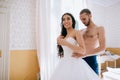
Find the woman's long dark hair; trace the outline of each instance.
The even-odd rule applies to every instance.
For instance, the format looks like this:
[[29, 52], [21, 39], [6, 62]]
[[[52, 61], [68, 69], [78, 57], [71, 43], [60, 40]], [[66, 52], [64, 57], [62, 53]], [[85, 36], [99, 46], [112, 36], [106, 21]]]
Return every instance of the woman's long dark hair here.
[[[72, 14], [68, 13], [67, 13], [63, 14], [63, 15], [61, 19], [61, 36], [62, 36], [66, 37], [67, 33], [66, 29], [63, 24], [63, 19], [64, 15], [69, 15], [72, 19], [72, 24], [73, 22], [72, 27], [75, 28], [75, 24], [76, 24], [75, 20]], [[57, 45], [58, 50], [58, 54], [61, 58], [62, 57], [64, 56], [64, 52], [62, 46], [61, 45]]]

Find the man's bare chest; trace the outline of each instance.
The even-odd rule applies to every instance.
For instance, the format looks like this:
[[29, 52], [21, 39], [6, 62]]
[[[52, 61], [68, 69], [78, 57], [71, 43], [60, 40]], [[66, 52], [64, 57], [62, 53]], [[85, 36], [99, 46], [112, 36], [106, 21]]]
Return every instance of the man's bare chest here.
[[86, 30], [83, 35], [85, 39], [86, 38], [97, 38], [98, 36], [98, 34], [96, 30], [94, 29], [92, 30]]

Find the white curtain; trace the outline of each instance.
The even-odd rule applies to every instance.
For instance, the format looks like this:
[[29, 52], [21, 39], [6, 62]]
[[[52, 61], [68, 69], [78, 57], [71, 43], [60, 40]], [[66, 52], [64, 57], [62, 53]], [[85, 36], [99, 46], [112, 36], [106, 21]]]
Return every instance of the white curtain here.
[[[66, 4], [65, 2], [64, 4], [64, 1], [68, 1], [69, 2], [68, 5], [74, 4], [73, 5], [71, 8], [71, 12], [72, 11], [76, 10], [79, 8], [80, 10], [77, 12], [78, 11], [74, 12], [79, 14], [79, 11], [81, 10], [80, 7], [76, 7], [78, 8], [75, 7], [76, 1], [79, 1], [76, 3], [80, 2], [78, 3], [84, 3], [82, 2], [86, 0], [37, 0], [35, 1], [37, 1], [36, 10], [37, 14], [36, 12], [36, 33], [37, 41], [36, 39], [37, 47], [38, 58], [39, 60], [40, 72], [41, 80], [49, 80], [50, 77], [55, 68], [55, 67], [59, 60], [59, 57], [57, 55], [56, 39], [57, 37], [60, 33], [60, 24], [62, 13], [67, 12], [69, 12], [67, 8], [65, 8]], [[87, 6], [83, 4], [79, 4], [81, 5], [79, 6], [83, 5], [83, 8]], [[73, 13], [71, 13], [74, 15], [77, 15]], [[79, 17], [79, 16], [80, 15], [76, 16]], [[75, 4], [72, 3], [74, 2]]]
[[41, 80], [49, 80], [49, 76], [50, 77], [55, 66], [59, 58], [57, 56], [56, 41], [56, 36], [58, 36], [56, 30], [57, 26], [55, 26], [56, 22], [55, 19], [53, 23], [53, 21], [54, 15], [53, 17], [52, 10], [52, 5], [50, 4], [54, 4], [52, 2], [52, 0], [38, 0], [37, 3], [37, 10], [36, 10], [37, 12], [36, 17], [37, 21], [37, 25], [35, 26], [37, 26], [36, 30], [37, 36], [37, 49], [38, 57], [39, 61], [40, 71]]

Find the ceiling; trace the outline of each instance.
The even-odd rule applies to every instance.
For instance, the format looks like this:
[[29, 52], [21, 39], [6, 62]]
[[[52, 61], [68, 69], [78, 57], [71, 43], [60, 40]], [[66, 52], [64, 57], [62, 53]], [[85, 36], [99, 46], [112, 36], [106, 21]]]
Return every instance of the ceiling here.
[[114, 5], [119, 5], [120, 7], [120, 4], [117, 3], [120, 3], [120, 0], [91, 0], [93, 4], [94, 3], [98, 5], [105, 6], [103, 7], [108, 7]]

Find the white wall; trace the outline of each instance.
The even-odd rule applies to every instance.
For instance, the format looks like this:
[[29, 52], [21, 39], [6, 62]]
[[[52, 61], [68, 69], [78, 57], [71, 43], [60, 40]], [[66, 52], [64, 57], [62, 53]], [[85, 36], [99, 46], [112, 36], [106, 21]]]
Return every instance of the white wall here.
[[35, 44], [36, 41], [35, 38], [36, 40], [35, 33], [36, 35], [35, 30], [35, 25], [36, 27], [35, 23], [36, 5], [36, 1], [34, 0], [11, 0], [10, 2], [9, 0], [10, 12], [10, 49], [13, 50], [17, 50], [32, 49], [36, 49], [36, 44], [35, 46], [36, 42]]
[[120, 14], [119, 16], [120, 12], [120, 5], [119, 7], [120, 3], [118, 3], [114, 5], [106, 7], [95, 4], [91, 2], [88, 2], [88, 7], [92, 12], [93, 16], [93, 20], [97, 25], [101, 25], [105, 27], [106, 35], [106, 41], [107, 47], [120, 47], [120, 35], [119, 37], [120, 33], [120, 21], [119, 23], [120, 19]]

